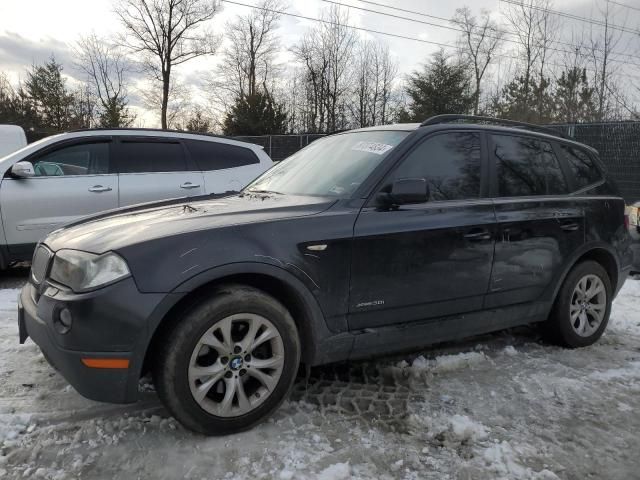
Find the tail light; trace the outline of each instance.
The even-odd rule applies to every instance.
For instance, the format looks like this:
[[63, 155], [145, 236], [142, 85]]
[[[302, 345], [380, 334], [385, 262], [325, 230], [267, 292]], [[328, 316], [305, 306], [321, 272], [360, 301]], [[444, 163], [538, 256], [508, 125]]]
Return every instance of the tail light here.
[[629, 213], [628, 215], [625, 211], [624, 218], [625, 229], [629, 229], [630, 225], [629, 220]]

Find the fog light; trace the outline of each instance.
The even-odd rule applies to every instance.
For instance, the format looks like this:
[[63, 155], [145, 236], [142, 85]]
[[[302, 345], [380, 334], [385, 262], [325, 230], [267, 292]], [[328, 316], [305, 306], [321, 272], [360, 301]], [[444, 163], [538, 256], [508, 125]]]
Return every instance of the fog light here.
[[68, 308], [65, 307], [59, 310], [54, 320], [54, 325], [57, 332], [61, 334], [65, 334], [69, 332], [72, 326], [73, 321], [71, 313]]

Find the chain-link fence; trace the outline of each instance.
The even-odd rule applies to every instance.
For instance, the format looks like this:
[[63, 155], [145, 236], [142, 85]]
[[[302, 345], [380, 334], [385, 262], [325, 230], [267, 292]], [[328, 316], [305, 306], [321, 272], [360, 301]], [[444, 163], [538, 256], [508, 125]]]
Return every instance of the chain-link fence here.
[[239, 136], [233, 137], [234, 139], [260, 145], [264, 148], [265, 152], [270, 156], [273, 161], [281, 161], [309, 144], [315, 140], [325, 136], [322, 134], [303, 134], [299, 135], [277, 135], [255, 136]]
[[640, 122], [613, 122], [565, 125], [552, 125], [569, 137], [596, 149], [610, 176], [617, 184], [622, 195], [628, 203], [640, 200]]

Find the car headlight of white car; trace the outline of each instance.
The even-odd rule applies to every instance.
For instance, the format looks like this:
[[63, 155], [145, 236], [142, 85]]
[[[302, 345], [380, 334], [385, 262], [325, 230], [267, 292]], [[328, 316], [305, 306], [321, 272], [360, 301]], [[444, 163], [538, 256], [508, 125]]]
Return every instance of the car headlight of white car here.
[[131, 275], [128, 266], [123, 258], [112, 252], [99, 255], [78, 250], [60, 249], [55, 255], [50, 274], [50, 279], [68, 287], [78, 293], [89, 291], [114, 283]]

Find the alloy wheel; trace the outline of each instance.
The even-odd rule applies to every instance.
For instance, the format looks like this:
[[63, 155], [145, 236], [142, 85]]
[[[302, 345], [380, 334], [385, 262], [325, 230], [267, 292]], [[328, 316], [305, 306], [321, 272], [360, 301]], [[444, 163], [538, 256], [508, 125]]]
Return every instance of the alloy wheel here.
[[210, 414], [221, 417], [235, 417], [243, 415], [255, 409], [266, 400], [276, 387], [282, 374], [285, 358], [283, 340], [278, 330], [268, 319], [256, 314], [248, 313], [240, 313], [225, 317], [207, 330], [197, 343], [191, 356], [188, 369], [188, 377], [191, 394], [198, 405]]
[[574, 289], [570, 305], [570, 317], [571, 325], [576, 334], [582, 337], [588, 337], [598, 330], [604, 319], [607, 307], [607, 295], [605, 285], [599, 277], [593, 274], [589, 274], [582, 277], [577, 283]]

